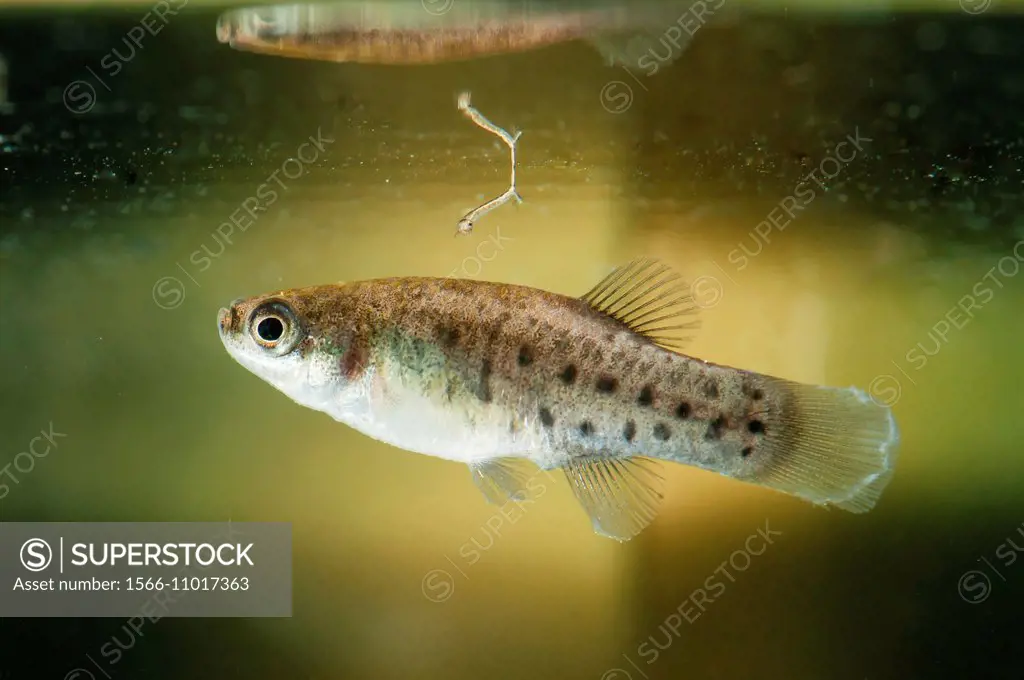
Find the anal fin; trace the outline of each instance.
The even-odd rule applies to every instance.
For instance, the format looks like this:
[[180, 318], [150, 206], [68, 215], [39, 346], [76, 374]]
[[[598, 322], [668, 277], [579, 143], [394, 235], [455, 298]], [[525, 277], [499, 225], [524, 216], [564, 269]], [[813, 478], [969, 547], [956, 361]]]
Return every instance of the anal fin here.
[[510, 501], [522, 501], [526, 499], [527, 487], [529, 481], [540, 469], [528, 459], [513, 457], [503, 457], [470, 464], [473, 481], [490, 503], [501, 506]]
[[576, 497], [590, 517], [596, 533], [621, 541], [627, 541], [639, 534], [655, 517], [662, 495], [660, 489], [663, 479], [659, 473], [657, 460], [642, 457], [626, 458], [575, 458], [563, 468]]

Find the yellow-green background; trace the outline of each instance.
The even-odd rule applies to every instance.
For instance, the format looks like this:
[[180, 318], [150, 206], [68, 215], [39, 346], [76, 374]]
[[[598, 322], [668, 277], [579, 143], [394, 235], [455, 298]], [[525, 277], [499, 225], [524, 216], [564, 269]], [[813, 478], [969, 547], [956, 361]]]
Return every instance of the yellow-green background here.
[[[214, 41], [215, 11], [197, 0], [100, 90], [94, 113], [75, 117], [60, 106], [66, 84], [87, 74], [137, 20], [134, 9], [80, 19], [65, 10], [0, 18], [13, 112], [2, 120], [6, 136], [30, 122], [36, 151], [4, 155], [0, 257], [0, 464], [5, 464], [48, 422], [69, 436], [0, 502], [3, 520], [289, 521], [294, 533], [294, 617], [289, 620], [164, 620], [150, 627], [108, 672], [115, 678], [600, 678], [617, 666], [643, 678], [627, 661], [678, 606], [765, 522], [783, 535], [644, 671], [651, 678], [850, 679], [1016, 677], [1024, 565], [1005, 567], [985, 602], [970, 605], [957, 594], [960, 576], [980, 567], [1024, 521], [1021, 406], [1024, 276], [1016, 275], [918, 371], [905, 358], [942, 318], [1024, 235], [1014, 120], [1019, 114], [1021, 24], [1004, 17], [964, 15], [954, 2], [888, 4], [948, 13], [835, 21], [782, 12], [703, 29], [682, 61], [640, 85], [581, 43], [469, 63], [402, 68], [323, 64], [236, 53]], [[894, 409], [905, 440], [895, 478], [876, 510], [863, 517], [825, 510], [699, 471], [671, 467], [663, 513], [640, 538], [624, 546], [596, 536], [561, 480], [470, 565], [458, 551], [473, 539], [488, 546], [494, 514], [461, 466], [391, 449], [290, 401], [230, 360], [216, 336], [215, 312], [236, 297], [292, 286], [393, 275], [446, 275], [461, 268], [498, 231], [510, 241], [474, 276], [580, 294], [612, 266], [641, 253], [661, 256], [692, 278], [715, 277], [721, 293], [688, 351], [705, 359], [810, 382], [867, 387], [881, 374], [902, 382]], [[128, 640], [120, 620], [5, 620], [0, 623], [0, 677], [62, 677], [115, 636]], [[805, 173], [857, 128], [875, 140], [836, 179], [847, 183], [820, 197], [741, 272], [726, 259]], [[227, 217], [318, 127], [336, 142], [204, 273], [187, 262]], [[484, 218], [470, 238], [452, 238], [459, 216], [506, 188], [507, 152], [455, 111], [455, 94], [464, 88], [497, 124], [521, 129], [520, 207], [506, 206]], [[186, 298], [171, 311], [154, 304], [152, 286], [163, 275], [184, 279]], [[616, 116], [602, 108], [600, 93], [611, 79], [631, 85], [633, 105]], [[989, 133], [1007, 146], [997, 169], [963, 162]], [[454, 592], [441, 604], [424, 597], [423, 578], [435, 568], [454, 574]], [[958, 177], [937, 193], [929, 158]]]

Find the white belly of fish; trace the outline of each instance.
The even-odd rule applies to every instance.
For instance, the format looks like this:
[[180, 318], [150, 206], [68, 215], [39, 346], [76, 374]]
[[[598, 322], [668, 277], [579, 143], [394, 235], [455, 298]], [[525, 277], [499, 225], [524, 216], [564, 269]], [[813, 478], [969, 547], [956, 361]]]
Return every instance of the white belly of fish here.
[[363, 386], [361, 398], [344, 400], [346, 405], [325, 410], [333, 417], [372, 438], [405, 450], [468, 464], [505, 456], [526, 456], [540, 447], [542, 443], [537, 435], [528, 429], [520, 428], [514, 433], [510, 432], [510, 414], [490, 404], [473, 404], [468, 408], [457, 401], [453, 403], [427, 395], [423, 391], [392, 383], [383, 384], [370, 378]]

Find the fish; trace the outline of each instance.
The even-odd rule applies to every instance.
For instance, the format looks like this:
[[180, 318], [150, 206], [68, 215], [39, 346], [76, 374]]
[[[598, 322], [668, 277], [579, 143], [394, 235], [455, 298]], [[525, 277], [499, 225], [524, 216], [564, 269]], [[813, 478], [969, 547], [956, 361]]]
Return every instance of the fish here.
[[575, 297], [519, 285], [454, 278], [396, 277], [298, 288], [240, 299], [219, 310], [218, 329], [224, 348], [235, 361], [300, 405], [322, 412], [369, 437], [401, 449], [463, 464], [486, 499], [496, 505], [523, 499], [535, 475], [561, 470], [597, 534], [621, 541], [631, 540], [655, 519], [664, 495], [663, 464], [684, 464], [827, 506], [861, 514], [872, 509], [893, 476], [901, 437], [891, 410], [858, 389], [811, 385], [693, 358], [681, 352], [700, 323], [688, 283], [670, 266], [654, 258], [637, 258], [616, 268], [582, 296]]
[[588, 40], [609, 64], [644, 69], [650, 74], [678, 59], [697, 31], [721, 9], [726, 0], [599, 0], [595, 2], [564, 0], [541, 2], [534, 0], [392, 0], [369, 2], [346, 0], [330, 2], [263, 6], [232, 9], [220, 14], [216, 27], [217, 40], [237, 50], [294, 58], [369, 64], [431, 64], [525, 51], [573, 40]]

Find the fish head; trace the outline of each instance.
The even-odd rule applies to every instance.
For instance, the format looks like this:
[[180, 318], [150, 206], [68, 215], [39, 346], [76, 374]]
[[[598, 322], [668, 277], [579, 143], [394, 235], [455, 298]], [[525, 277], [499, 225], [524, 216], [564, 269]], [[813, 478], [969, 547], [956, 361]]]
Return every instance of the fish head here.
[[366, 344], [359, 342], [359, 326], [344, 286], [321, 286], [238, 299], [218, 312], [219, 335], [226, 350], [238, 363], [300, 404], [337, 416], [340, 409], [359, 398], [366, 357], [359, 348]]
[[226, 11], [219, 16], [216, 25], [217, 41], [241, 49], [256, 47], [263, 41], [275, 40], [288, 35], [294, 28], [298, 8], [291, 6], [269, 6], [238, 9]]

